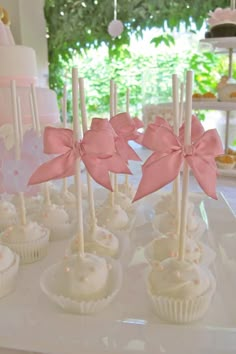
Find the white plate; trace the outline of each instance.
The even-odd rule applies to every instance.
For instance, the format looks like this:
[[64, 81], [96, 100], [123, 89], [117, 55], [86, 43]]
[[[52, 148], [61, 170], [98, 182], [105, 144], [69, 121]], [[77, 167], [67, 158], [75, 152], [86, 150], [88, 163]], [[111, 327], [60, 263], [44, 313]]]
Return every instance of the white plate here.
[[[84, 316], [67, 314], [50, 302], [40, 290], [39, 279], [44, 269], [56, 262], [63, 256], [66, 242], [62, 241], [50, 245], [49, 256], [40, 262], [30, 265], [21, 267], [16, 292], [0, 300], [0, 346], [38, 352], [58, 354], [108, 354], [158, 354], [162, 353], [171, 354], [236, 354], [236, 308], [235, 304], [236, 282], [236, 220], [224, 199], [220, 195], [219, 202], [207, 198], [202, 209], [210, 229], [205, 240], [215, 251], [218, 256], [212, 271], [216, 274], [217, 284], [217, 291], [212, 305], [204, 320], [198, 323], [186, 326], [175, 326], [162, 323], [155, 315], [149, 299], [146, 293], [144, 275], [147, 264], [145, 261], [142, 248], [137, 248], [131, 263], [124, 275], [124, 283], [121, 291], [113, 303], [102, 312], [92, 316]], [[148, 229], [142, 226], [144, 232], [148, 233]]]

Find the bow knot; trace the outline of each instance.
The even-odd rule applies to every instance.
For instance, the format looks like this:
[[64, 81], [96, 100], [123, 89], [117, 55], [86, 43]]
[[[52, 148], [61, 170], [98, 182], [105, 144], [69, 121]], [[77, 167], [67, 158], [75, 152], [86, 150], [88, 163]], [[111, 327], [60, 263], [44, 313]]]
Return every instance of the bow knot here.
[[193, 146], [192, 144], [190, 145], [185, 145], [183, 148], [184, 157], [191, 156], [193, 155]]
[[73, 143], [73, 147], [72, 148], [74, 152], [76, 157], [79, 158], [79, 157], [82, 158], [85, 153], [85, 149], [83, 145], [82, 140], [78, 141], [76, 141]]

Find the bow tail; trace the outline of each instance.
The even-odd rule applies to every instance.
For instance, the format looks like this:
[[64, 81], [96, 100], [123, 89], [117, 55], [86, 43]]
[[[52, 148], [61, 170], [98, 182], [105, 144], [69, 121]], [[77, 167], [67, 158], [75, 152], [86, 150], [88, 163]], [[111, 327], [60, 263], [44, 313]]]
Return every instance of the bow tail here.
[[28, 185], [32, 185], [41, 183], [46, 182], [52, 180], [59, 179], [70, 176], [75, 174], [75, 159], [74, 155], [70, 152], [65, 154], [64, 154], [57, 157], [39, 166], [29, 179]]
[[125, 161], [131, 160], [136, 161], [141, 161], [141, 159], [136, 153], [129, 145], [126, 141], [120, 138], [119, 138], [115, 141], [116, 147], [116, 149], [118, 153], [122, 158]]
[[[150, 194], [158, 190], [174, 180], [177, 176], [180, 170], [183, 159], [182, 155], [180, 151], [177, 151], [167, 155], [163, 155], [163, 156], [159, 158], [158, 155], [154, 152], [142, 167], [142, 177], [137, 191], [133, 200], [133, 202], [138, 200], [149, 194]], [[158, 158], [155, 161], [155, 156]]]
[[217, 174], [217, 170], [215, 162], [213, 157], [207, 157], [207, 156], [203, 158], [195, 155], [194, 157], [190, 157], [190, 156], [186, 158], [189, 165], [192, 170], [194, 176], [198, 182], [203, 191], [210, 197], [217, 200], [216, 188]]
[[121, 156], [117, 154], [113, 154], [113, 156], [105, 159], [107, 166], [107, 167], [110, 172], [122, 174], [129, 174], [131, 175], [132, 173], [128, 167], [126, 163], [121, 157]]
[[112, 188], [110, 180], [109, 170], [107, 164], [106, 159], [99, 159], [95, 157], [92, 158], [88, 156], [84, 155], [82, 159], [87, 170], [90, 175], [94, 180], [94, 181], [111, 191], [113, 191]]

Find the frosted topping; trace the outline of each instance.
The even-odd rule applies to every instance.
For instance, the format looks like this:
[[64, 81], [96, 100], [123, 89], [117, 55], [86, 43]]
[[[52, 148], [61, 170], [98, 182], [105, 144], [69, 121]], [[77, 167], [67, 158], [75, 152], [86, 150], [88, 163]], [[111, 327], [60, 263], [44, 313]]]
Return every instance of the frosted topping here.
[[33, 241], [39, 239], [45, 235], [46, 231], [46, 229], [40, 226], [38, 223], [34, 222], [29, 222], [25, 225], [20, 225], [20, 224], [12, 226], [6, 229], [2, 235], [2, 237], [3, 241], [7, 243], [22, 242], [28, 242]]
[[232, 10], [229, 8], [221, 9], [223, 8], [216, 8], [215, 11], [209, 13], [208, 25], [211, 27], [213, 27], [220, 24], [227, 23], [231, 23], [236, 24], [236, 10]]
[[74, 194], [69, 191], [65, 191], [67, 192], [62, 192], [54, 193], [52, 198], [51, 198], [54, 203], [60, 205], [67, 205], [65, 206], [75, 205], [76, 203], [76, 199]]
[[[156, 213], [159, 213], [168, 212], [172, 215], [175, 215], [176, 213], [176, 207], [175, 198], [174, 198], [172, 193], [168, 193], [170, 194], [166, 194], [162, 195], [158, 203], [156, 204], [155, 209]], [[192, 214], [194, 213], [194, 205], [193, 203], [189, 201], [188, 204], [188, 212]]]
[[16, 218], [16, 210], [15, 205], [8, 201], [0, 201], [0, 216], [2, 221], [6, 220], [7, 219]]
[[69, 217], [67, 213], [63, 207], [62, 206], [58, 206], [54, 204], [47, 206], [43, 209], [40, 220], [46, 227], [51, 227], [55, 225], [62, 225], [68, 223]]
[[[176, 257], [178, 254], [179, 243], [177, 237], [173, 233], [173, 235], [166, 237], [166, 236], [158, 238], [153, 241], [152, 240], [153, 255], [155, 260], [162, 261], [171, 257]], [[194, 262], [199, 263], [200, 260], [202, 255], [202, 251], [200, 246], [193, 240], [188, 238], [186, 239], [185, 258], [186, 260]]]
[[[82, 196], [83, 198], [87, 198], [88, 194], [87, 184], [82, 183], [81, 185], [82, 191]], [[75, 194], [76, 193], [76, 189], [74, 184], [71, 184], [68, 189], [71, 193]]]
[[120, 192], [124, 194], [131, 200], [133, 199], [136, 191], [133, 185], [129, 183], [127, 184], [123, 183], [125, 184], [119, 184], [118, 188]]
[[96, 226], [91, 235], [91, 239], [92, 241], [89, 245], [91, 251], [94, 251], [101, 255], [110, 255], [112, 256], [117, 254], [119, 247], [119, 241], [117, 237], [109, 231], [104, 228]]
[[210, 284], [210, 280], [208, 274], [205, 269], [198, 265], [194, 263], [187, 261], [180, 261], [176, 259], [172, 258], [168, 258], [160, 263], [159, 265], [154, 266], [150, 274], [150, 278], [149, 278], [152, 290], [154, 294], [184, 299], [189, 298], [194, 298], [203, 294], [209, 289]]
[[2, 245], [0, 245], [0, 271], [4, 271], [6, 269], [11, 266], [14, 261], [15, 257], [14, 253], [7, 247]]
[[112, 208], [104, 210], [106, 217], [106, 223], [107, 227], [113, 230], [118, 230], [122, 229], [126, 227], [129, 221], [129, 219], [127, 213], [118, 205], [116, 205]]
[[71, 297], [78, 300], [87, 300], [96, 299], [105, 295], [109, 271], [107, 261], [103, 258], [93, 254], [85, 253], [84, 257], [76, 256], [72, 261], [68, 261], [65, 270], [67, 276], [68, 286], [69, 292]]

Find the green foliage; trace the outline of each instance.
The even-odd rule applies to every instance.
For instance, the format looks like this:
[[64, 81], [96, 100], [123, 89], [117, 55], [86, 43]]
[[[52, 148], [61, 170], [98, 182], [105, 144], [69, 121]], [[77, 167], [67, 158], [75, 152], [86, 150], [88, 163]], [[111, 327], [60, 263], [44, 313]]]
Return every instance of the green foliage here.
[[[191, 30], [194, 23], [198, 29], [200, 29], [209, 11], [217, 7], [227, 7], [230, 0], [148, 0], [144, 1], [140, 0], [119, 0], [118, 5], [118, 17], [125, 25], [125, 30], [119, 38], [112, 39], [106, 30], [109, 23], [113, 18], [113, 1], [109, 0], [45, 0], [45, 16], [47, 23], [50, 72], [49, 82], [51, 87], [61, 95], [64, 78], [64, 63], [72, 59], [73, 55], [77, 53], [82, 54], [86, 52], [89, 48], [99, 48], [101, 44], [105, 43], [108, 47], [110, 57], [116, 56], [120, 53], [119, 48], [125, 45], [129, 46], [130, 36], [133, 32], [137, 37], [141, 37], [144, 29], [156, 27], [166, 29], [167, 26], [170, 29], [179, 28], [181, 23], [185, 24], [186, 29]], [[171, 39], [167, 37], [163, 37], [163, 42], [170, 43]]]

